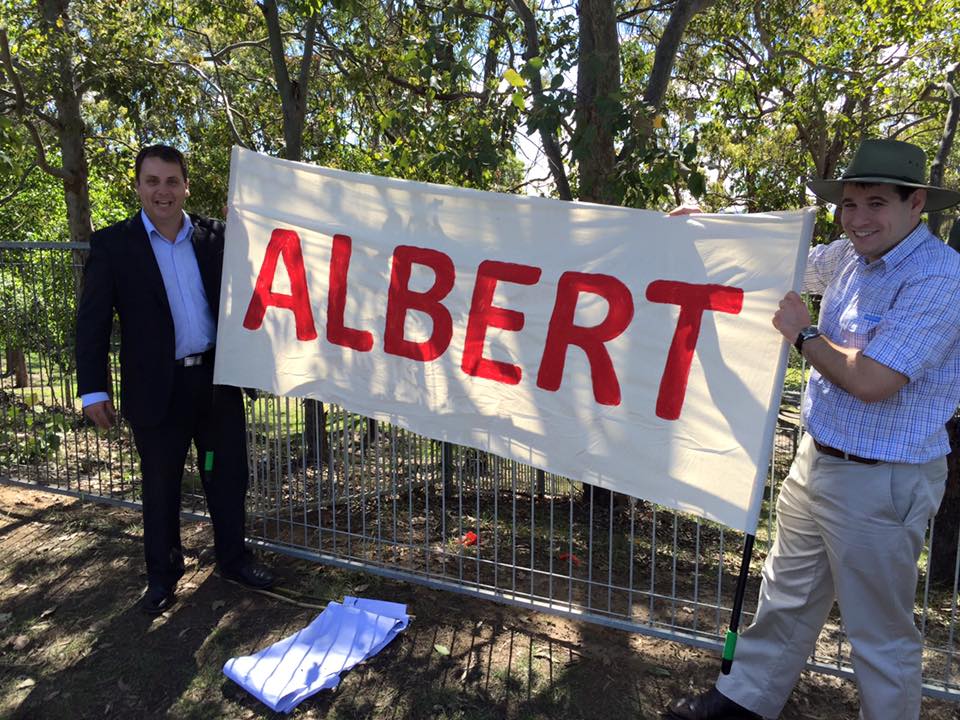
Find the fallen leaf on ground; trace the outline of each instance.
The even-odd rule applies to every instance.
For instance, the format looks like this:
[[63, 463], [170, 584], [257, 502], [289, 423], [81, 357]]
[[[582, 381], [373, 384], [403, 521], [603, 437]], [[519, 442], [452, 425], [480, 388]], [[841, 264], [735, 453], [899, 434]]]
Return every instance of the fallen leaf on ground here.
[[451, 653], [450, 649], [444, 645], [440, 644], [435, 644], [434, 647], [435, 651], [441, 655], [445, 656], [449, 656]]

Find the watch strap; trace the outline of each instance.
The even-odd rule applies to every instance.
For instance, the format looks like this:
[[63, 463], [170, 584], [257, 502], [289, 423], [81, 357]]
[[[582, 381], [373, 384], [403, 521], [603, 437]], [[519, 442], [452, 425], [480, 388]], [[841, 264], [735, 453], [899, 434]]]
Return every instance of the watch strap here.
[[798, 352], [802, 354], [802, 347], [806, 339], [812, 339], [820, 336], [821, 334], [818, 327], [811, 325], [802, 328], [794, 342], [794, 345]]

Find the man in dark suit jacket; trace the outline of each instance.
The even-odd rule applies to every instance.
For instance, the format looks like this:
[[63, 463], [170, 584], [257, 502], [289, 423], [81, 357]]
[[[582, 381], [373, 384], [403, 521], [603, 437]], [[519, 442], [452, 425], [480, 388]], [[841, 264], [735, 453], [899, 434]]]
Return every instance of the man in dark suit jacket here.
[[184, 571], [179, 522], [182, 474], [190, 442], [195, 443], [202, 482], [214, 528], [216, 558], [221, 574], [250, 586], [267, 587], [273, 583], [269, 570], [251, 560], [244, 548], [245, 502], [248, 475], [244, 408], [240, 388], [213, 385], [213, 364], [224, 242], [224, 223], [184, 212], [183, 205], [190, 192], [184, 155], [169, 146], [155, 145], [142, 149], [136, 159], [135, 180], [143, 211], [128, 219], [92, 234], [77, 322], [78, 388], [87, 417], [101, 429], [111, 427], [117, 418], [109, 391], [108, 354], [114, 311], [120, 318], [121, 409], [132, 428], [142, 467], [144, 539], [148, 586], [141, 605], [150, 614], [160, 614], [175, 602], [175, 586]]

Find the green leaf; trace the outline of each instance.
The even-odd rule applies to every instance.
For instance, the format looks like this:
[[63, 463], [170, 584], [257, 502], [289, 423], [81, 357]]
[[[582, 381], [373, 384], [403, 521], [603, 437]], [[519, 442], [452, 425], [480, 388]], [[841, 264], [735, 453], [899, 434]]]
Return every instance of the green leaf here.
[[443, 656], [449, 656], [451, 653], [450, 649], [446, 646], [441, 644], [435, 644], [434, 648], [437, 653]]
[[698, 171], [691, 171], [687, 178], [687, 184], [688, 188], [693, 195], [698, 198], [702, 197], [704, 195], [706, 188], [706, 183], [703, 174]]
[[511, 99], [512, 103], [518, 108], [522, 111], [526, 110], [525, 100], [523, 94], [519, 91], [512, 93]]
[[509, 68], [504, 74], [503, 78], [511, 85], [516, 88], [526, 87], [527, 82], [523, 77], [512, 68]]

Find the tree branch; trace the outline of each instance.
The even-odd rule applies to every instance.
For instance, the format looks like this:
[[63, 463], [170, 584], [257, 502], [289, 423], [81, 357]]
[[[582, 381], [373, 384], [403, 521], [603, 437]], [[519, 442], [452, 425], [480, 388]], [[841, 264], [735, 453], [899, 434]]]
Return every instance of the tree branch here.
[[[316, 13], [312, 13], [308, 19], [305, 30], [306, 36], [298, 79], [301, 93], [305, 95], [308, 84], [314, 50], [314, 46], [316, 34], [317, 20]], [[307, 104], [304, 101], [303, 106]]]
[[2, 206], [14, 199], [22, 190], [31, 172], [39, 166], [34, 161], [27, 169], [21, 177], [18, 183], [10, 193], [0, 198], [0, 206]]
[[694, 16], [711, 5], [715, 0], [677, 0], [675, 4], [661, 38], [656, 47], [653, 65], [642, 102], [659, 112], [665, 95], [681, 40], [688, 24]]
[[47, 159], [45, 148], [37, 126], [26, 117], [28, 109], [22, 85], [13, 64], [6, 28], [0, 27], [0, 61], [14, 89], [14, 96], [15, 100], [14, 111], [28, 132], [34, 144], [37, 154], [36, 165], [49, 174], [67, 181], [73, 180], [72, 175], [62, 168], [50, 165]]
[[623, 23], [641, 14], [660, 11], [664, 10], [672, 4], [671, 2], [664, 2], [643, 7], [639, 7], [639, 4], [630, 10], [627, 10], [617, 15], [617, 21]]
[[[256, 40], [240, 41], [227, 45], [204, 58], [206, 60], [213, 62], [219, 60], [221, 56], [226, 55], [240, 48], [249, 47], [265, 50], [267, 49], [264, 45], [269, 42], [269, 37]], [[281, 34], [285, 37], [298, 37], [298, 33], [292, 32], [285, 32]]]
[[[572, 194], [566, 172], [564, 167], [562, 154], [559, 143], [555, 135], [549, 132], [541, 126], [539, 133], [548, 162], [560, 199], [565, 200], [572, 200]], [[538, 57], [540, 53], [539, 46], [539, 35], [535, 17], [524, 0], [508, 0], [511, 6], [523, 23], [526, 46], [525, 58]], [[533, 93], [534, 112], [543, 108], [543, 89], [539, 74], [534, 72], [531, 82]]]

